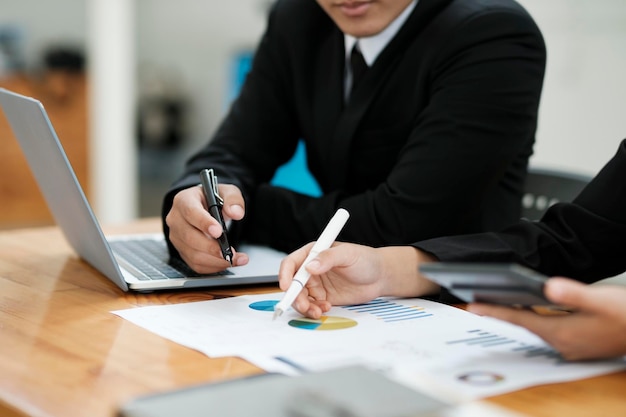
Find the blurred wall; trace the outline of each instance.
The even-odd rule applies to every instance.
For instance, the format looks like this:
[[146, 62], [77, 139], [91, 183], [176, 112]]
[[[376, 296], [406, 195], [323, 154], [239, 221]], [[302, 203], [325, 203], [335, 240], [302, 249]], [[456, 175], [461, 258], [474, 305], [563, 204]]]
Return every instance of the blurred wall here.
[[192, 142], [201, 143], [207, 140], [226, 110], [228, 97], [232, 82], [232, 67], [235, 56], [241, 51], [254, 49], [264, 29], [269, 2], [265, 0], [241, 0], [226, 2], [211, 0], [137, 0], [137, 44], [139, 87], [140, 93], [160, 89], [170, 90], [172, 94], [181, 94], [190, 99], [190, 133]]
[[85, 38], [86, 30], [86, 0], [56, 0], [52, 1], [30, 0], [0, 0], [0, 33], [5, 29], [14, 27], [18, 29], [22, 40], [21, 45], [23, 54], [30, 68], [40, 66], [40, 53], [51, 44], [68, 43], [84, 49], [86, 42]]
[[592, 2], [581, 0], [520, 0], [522, 4], [532, 13], [544, 34], [548, 50], [548, 63], [540, 114], [540, 122], [535, 154], [531, 162], [535, 165], [576, 169], [592, 174], [596, 173], [615, 152], [620, 140], [626, 138], [626, 48], [626, 3], [622, 0], [597, 0]]

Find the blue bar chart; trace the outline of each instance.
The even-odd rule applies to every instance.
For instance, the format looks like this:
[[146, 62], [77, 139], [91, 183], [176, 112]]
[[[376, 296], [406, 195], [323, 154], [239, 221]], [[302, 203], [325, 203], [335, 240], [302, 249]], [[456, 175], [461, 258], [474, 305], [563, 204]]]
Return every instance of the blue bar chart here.
[[367, 303], [342, 307], [344, 308], [357, 313], [366, 313], [371, 314], [386, 322], [405, 321], [433, 316], [433, 314], [428, 312], [425, 308], [417, 306], [407, 306], [387, 300], [377, 298]]
[[467, 330], [467, 337], [459, 339], [447, 341], [446, 344], [450, 345], [461, 344], [468, 346], [473, 346], [487, 348], [506, 345], [511, 345], [511, 351], [521, 353], [523, 357], [530, 358], [542, 357], [546, 359], [554, 359], [557, 364], [571, 364], [572, 362], [565, 361], [561, 355], [556, 351], [548, 346], [539, 346], [525, 343], [511, 338], [487, 331], [479, 329]]

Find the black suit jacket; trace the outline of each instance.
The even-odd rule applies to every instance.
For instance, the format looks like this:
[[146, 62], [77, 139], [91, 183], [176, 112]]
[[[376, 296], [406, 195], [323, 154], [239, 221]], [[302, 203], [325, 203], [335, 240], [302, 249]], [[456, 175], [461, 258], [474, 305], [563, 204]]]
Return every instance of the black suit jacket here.
[[[344, 55], [343, 34], [314, 0], [279, 0], [271, 11], [268, 26], [256, 52], [253, 64], [239, 95], [211, 141], [187, 162], [185, 174], [171, 188], [164, 201], [163, 216], [169, 211], [175, 192], [198, 183], [198, 172], [204, 167], [213, 167], [222, 183], [234, 183], [242, 189], [246, 202], [246, 218], [230, 234], [288, 252], [316, 238], [337, 207], [344, 207], [352, 214], [339, 239], [376, 246], [402, 244], [437, 236], [499, 229], [519, 218], [521, 195], [528, 159], [532, 152], [545, 65], [545, 46], [539, 30], [525, 10], [512, 0], [420, 0], [403, 27], [380, 54], [346, 105], [343, 99]], [[323, 190], [322, 198], [313, 198], [268, 184], [277, 168], [291, 157], [300, 138], [306, 142], [309, 169]]]
[[539, 222], [522, 221], [499, 232], [434, 239], [415, 244], [419, 248], [431, 253], [443, 261], [476, 262], [517, 262], [539, 271], [549, 276], [565, 276], [589, 283], [619, 274], [626, 271], [626, 139], [620, 145], [616, 154], [572, 203], [560, 203], [551, 207]]

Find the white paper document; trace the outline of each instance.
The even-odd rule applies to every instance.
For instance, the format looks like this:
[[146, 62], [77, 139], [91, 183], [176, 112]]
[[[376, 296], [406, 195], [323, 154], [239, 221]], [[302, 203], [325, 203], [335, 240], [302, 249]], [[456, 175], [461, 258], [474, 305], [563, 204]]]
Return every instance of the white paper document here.
[[142, 307], [112, 312], [117, 315], [161, 336], [211, 356], [241, 356], [268, 371], [290, 373], [324, 370], [351, 364], [361, 364], [381, 370], [397, 380], [435, 395], [463, 400], [487, 397], [539, 384], [581, 379], [626, 368], [624, 359], [593, 362], [567, 362], [539, 338], [522, 328], [492, 319], [475, 315], [454, 307], [421, 299], [377, 299], [362, 305], [332, 308], [321, 320], [309, 320], [290, 310], [276, 320], [272, 321], [273, 309], [284, 293], [273, 293], [171, 305]]

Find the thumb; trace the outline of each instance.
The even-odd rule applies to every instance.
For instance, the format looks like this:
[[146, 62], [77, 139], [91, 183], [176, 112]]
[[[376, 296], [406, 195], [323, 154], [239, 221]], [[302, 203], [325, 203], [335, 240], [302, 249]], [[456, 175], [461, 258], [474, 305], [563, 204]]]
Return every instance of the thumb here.
[[308, 272], [313, 275], [317, 275], [321, 274], [325, 272], [331, 268], [324, 267], [320, 261], [319, 256], [319, 255], [315, 258], [308, 262], [308, 263], [305, 267]]
[[623, 301], [611, 299], [616, 298], [609, 287], [593, 286], [565, 278], [550, 278], [546, 284], [545, 293], [550, 300], [558, 304], [578, 309], [596, 313], [606, 311], [610, 306], [619, 301], [618, 306]]
[[339, 243], [335, 243], [332, 247], [321, 252], [307, 265], [307, 271], [313, 274], [320, 274], [325, 273], [334, 268], [347, 266], [354, 262], [355, 252], [353, 245]]

